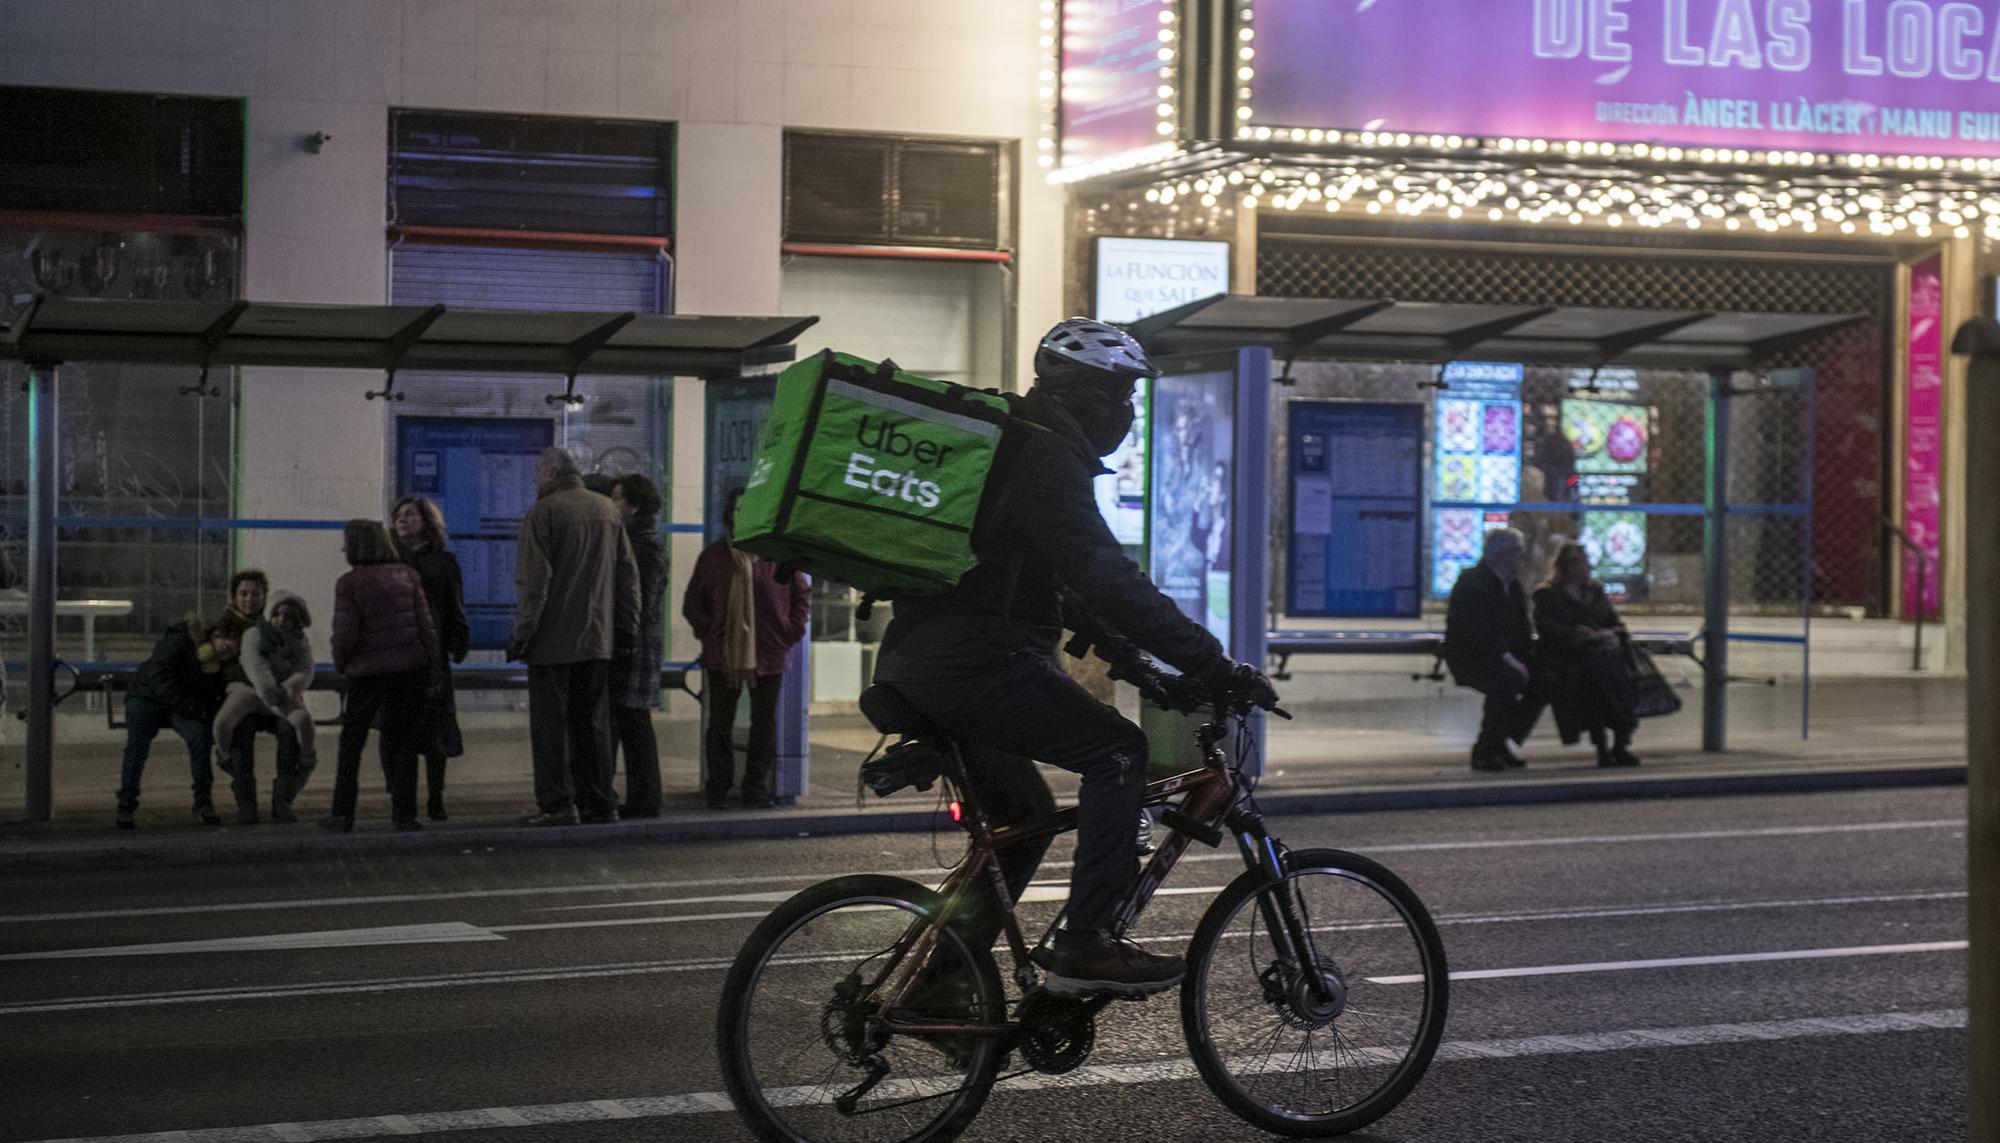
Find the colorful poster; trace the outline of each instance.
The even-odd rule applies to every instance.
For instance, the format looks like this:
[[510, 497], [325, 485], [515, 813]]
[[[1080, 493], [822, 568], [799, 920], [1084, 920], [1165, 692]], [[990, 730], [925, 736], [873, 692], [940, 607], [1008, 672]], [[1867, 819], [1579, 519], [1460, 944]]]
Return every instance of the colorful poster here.
[[1579, 539], [1589, 556], [1593, 577], [1604, 583], [1607, 593], [1616, 601], [1645, 597], [1646, 589], [1647, 555], [1647, 515], [1639, 512], [1587, 512], [1582, 515]]
[[1230, 513], [1233, 493], [1235, 372], [1220, 372], [1163, 376], [1153, 383], [1151, 463], [1152, 517], [1148, 541], [1151, 578], [1183, 613], [1201, 623], [1228, 647], [1231, 643], [1228, 620], [1231, 561]]
[[1982, 157], [2000, 155], [2000, 111], [1993, 102], [1994, 7], [1938, 0], [1364, 0], [1252, 0], [1245, 47], [1255, 53], [1243, 123], [1251, 126], [1638, 143], [1665, 146]]
[[1940, 259], [1933, 258], [1912, 268], [1910, 278], [1906, 408], [1903, 525], [1912, 542], [1923, 552], [1928, 567], [1921, 600], [1918, 595], [1917, 554], [1903, 550], [1903, 609], [1905, 616], [1935, 617], [1939, 602], [1939, 562], [1942, 381], [1942, 288]]
[[1564, 433], [1572, 447], [1576, 472], [1586, 474], [1642, 474], [1648, 471], [1651, 426], [1649, 410], [1645, 407], [1598, 400], [1565, 399], [1561, 405]]
[[[1525, 367], [1510, 363], [1454, 362], [1444, 366], [1441, 390], [1435, 404], [1432, 448], [1434, 459], [1433, 501], [1454, 506], [1433, 508], [1431, 593], [1441, 598], [1447, 595], [1460, 570], [1477, 561], [1488, 509], [1510, 508], [1521, 499], [1523, 412], [1520, 393]], [[1505, 525], [1506, 513], [1499, 512], [1499, 526]]]
[[1145, 542], [1148, 460], [1149, 382], [1143, 379], [1138, 382], [1133, 400], [1135, 417], [1132, 429], [1121, 444], [1102, 461], [1109, 472], [1094, 479], [1094, 493], [1099, 510], [1120, 544], [1131, 547], [1143, 546]]
[[1293, 524], [1287, 549], [1285, 607], [1287, 615], [1360, 618], [1413, 617], [1420, 615], [1423, 405], [1294, 399], [1288, 409]]

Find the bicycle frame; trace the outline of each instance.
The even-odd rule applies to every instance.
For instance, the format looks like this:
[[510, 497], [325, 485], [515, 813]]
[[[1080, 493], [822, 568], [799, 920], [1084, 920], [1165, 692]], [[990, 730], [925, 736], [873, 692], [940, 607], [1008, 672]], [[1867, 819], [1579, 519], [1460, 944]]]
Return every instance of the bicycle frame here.
[[[950, 771], [945, 775], [971, 842], [966, 856], [938, 888], [946, 904], [934, 919], [917, 921], [895, 946], [882, 978], [889, 983], [878, 993], [887, 1025], [895, 1033], [998, 1037], [1011, 1034], [1015, 1025], [897, 1019], [887, 1015], [904, 998], [936, 946], [939, 934], [982, 878], [987, 882], [1000, 909], [1018, 987], [1029, 988], [1035, 979], [1029, 949], [1016, 914], [1017, 902], [1008, 890], [998, 861], [1001, 849], [1050, 839], [1078, 828], [1079, 810], [1073, 806], [1021, 825], [994, 828], [987, 822], [966, 780], [962, 753], [956, 742], [949, 744]], [[1246, 865], [1276, 882], [1284, 873], [1281, 851], [1248, 798], [1249, 788], [1222, 748], [1229, 716], [1220, 713], [1196, 731], [1204, 762], [1200, 768], [1149, 782], [1142, 805], [1159, 808], [1183, 793], [1186, 802], [1162, 815], [1169, 832], [1115, 913], [1114, 932], [1121, 936], [1132, 926], [1194, 840], [1218, 846], [1225, 828], [1237, 841]], [[1281, 958], [1302, 964], [1316, 963], [1309, 924], [1300, 918], [1290, 893], [1275, 902], [1266, 894], [1257, 901]], [[1324, 983], [1316, 972], [1311, 976], [1314, 993], [1324, 993]]]

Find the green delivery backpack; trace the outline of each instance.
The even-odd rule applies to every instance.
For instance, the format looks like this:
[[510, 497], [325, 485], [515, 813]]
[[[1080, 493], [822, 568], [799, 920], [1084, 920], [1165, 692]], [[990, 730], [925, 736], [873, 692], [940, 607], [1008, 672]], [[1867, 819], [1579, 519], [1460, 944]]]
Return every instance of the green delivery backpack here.
[[875, 362], [827, 350], [792, 365], [781, 376], [736, 515], [736, 546], [781, 565], [848, 584], [877, 599], [948, 591], [976, 563], [971, 540], [981, 524], [989, 475], [1003, 459], [1002, 441], [1010, 422], [1007, 402], [998, 395], [899, 371], [891, 361]]

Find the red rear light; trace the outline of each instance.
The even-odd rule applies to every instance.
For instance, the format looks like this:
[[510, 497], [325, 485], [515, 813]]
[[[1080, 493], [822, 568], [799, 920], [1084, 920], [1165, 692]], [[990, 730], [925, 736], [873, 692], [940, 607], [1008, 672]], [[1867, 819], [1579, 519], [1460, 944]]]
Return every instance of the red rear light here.
[[962, 810], [961, 805], [957, 800], [953, 800], [948, 803], [949, 812], [952, 820], [956, 823], [962, 821]]

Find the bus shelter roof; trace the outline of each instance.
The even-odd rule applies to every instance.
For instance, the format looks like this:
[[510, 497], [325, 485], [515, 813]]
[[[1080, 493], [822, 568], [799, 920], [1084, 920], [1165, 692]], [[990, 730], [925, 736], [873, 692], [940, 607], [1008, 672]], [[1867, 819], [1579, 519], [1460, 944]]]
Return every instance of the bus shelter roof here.
[[1217, 294], [1131, 323], [1128, 330], [1152, 353], [1170, 356], [1261, 345], [1286, 358], [1436, 362], [1473, 358], [1544, 365], [1627, 366], [1682, 369], [1751, 368], [1828, 331], [1861, 319], [1860, 314], [1807, 314], [1400, 302], [1365, 299], [1309, 299]]
[[428, 307], [216, 301], [82, 299], [37, 295], [0, 336], [0, 355], [46, 366], [75, 361], [220, 367], [280, 366], [452, 372], [727, 377], [790, 361], [796, 352], [791, 342], [818, 317], [757, 317], [546, 311], [452, 310], [440, 305]]

